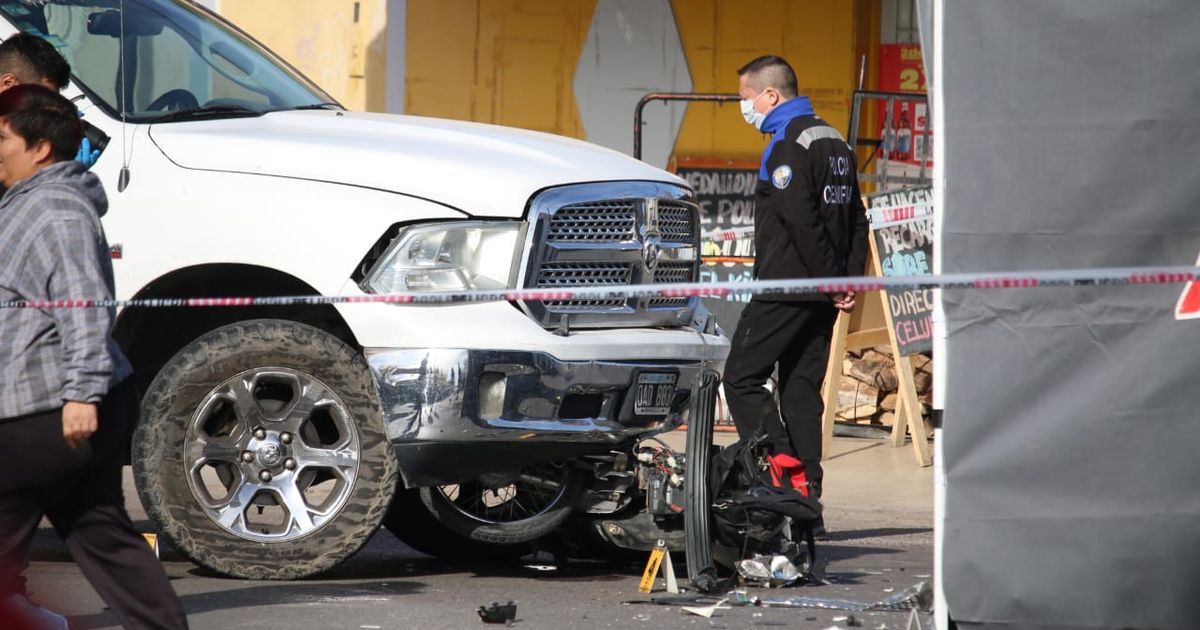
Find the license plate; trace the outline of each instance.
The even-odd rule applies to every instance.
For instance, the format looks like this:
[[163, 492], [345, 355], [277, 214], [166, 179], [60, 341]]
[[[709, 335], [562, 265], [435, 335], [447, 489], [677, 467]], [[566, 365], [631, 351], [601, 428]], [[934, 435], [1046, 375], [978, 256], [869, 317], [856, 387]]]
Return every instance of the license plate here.
[[677, 375], [672, 373], [664, 373], [644, 372], [638, 374], [635, 386], [634, 399], [634, 414], [642, 416], [658, 416], [670, 414], [670, 405], [674, 398]]

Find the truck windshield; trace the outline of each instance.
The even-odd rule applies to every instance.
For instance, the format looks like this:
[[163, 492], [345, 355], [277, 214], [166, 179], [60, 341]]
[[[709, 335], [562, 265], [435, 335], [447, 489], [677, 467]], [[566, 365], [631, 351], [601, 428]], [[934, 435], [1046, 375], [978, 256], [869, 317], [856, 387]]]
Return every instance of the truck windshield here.
[[0, 14], [21, 30], [48, 39], [70, 62], [75, 82], [108, 114], [135, 122], [165, 122], [206, 117], [250, 116], [278, 110], [339, 107], [329, 96], [256, 42], [205, 10], [178, 0], [24, 0], [0, 2]]

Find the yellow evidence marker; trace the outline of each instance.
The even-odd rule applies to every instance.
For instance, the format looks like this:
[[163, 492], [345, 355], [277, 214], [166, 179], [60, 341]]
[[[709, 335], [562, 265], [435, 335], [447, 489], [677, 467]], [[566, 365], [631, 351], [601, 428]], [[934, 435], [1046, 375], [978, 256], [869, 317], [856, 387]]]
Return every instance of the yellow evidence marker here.
[[154, 553], [156, 558], [160, 557], [159, 556], [159, 548], [158, 543], [157, 534], [153, 533], [142, 533], [142, 535], [149, 546], [150, 546]]
[[653, 589], [654, 581], [661, 567], [668, 593], [678, 593], [679, 591], [674, 569], [670, 555], [664, 540], [658, 540], [656, 547], [652, 550], [639, 585], [639, 592], [650, 593]]

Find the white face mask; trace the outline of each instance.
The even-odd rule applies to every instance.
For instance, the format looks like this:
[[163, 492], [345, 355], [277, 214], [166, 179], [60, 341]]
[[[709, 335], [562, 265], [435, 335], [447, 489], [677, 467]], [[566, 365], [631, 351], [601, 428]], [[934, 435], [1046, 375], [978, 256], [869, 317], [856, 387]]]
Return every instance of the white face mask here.
[[742, 115], [746, 122], [761, 131], [762, 125], [766, 118], [766, 114], [756, 111], [754, 105], [758, 99], [765, 93], [765, 89], [752, 99], [743, 99], [739, 102]]

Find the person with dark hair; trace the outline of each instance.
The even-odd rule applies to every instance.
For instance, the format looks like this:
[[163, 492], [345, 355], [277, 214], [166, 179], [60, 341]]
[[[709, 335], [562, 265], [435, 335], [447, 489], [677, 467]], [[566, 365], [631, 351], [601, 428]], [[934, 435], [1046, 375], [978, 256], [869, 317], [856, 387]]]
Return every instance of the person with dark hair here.
[[[0, 93], [14, 86], [24, 84], [38, 84], [55, 91], [62, 91], [70, 82], [70, 64], [46, 39], [27, 33], [19, 33], [0, 43]], [[90, 168], [98, 160], [101, 150], [93, 147], [89, 139], [84, 137], [78, 146], [74, 158]]]
[[70, 78], [70, 66], [66, 59], [45, 39], [28, 33], [19, 33], [0, 43], [0, 91], [22, 84], [39, 84], [56, 91], [60, 91], [68, 85]]
[[[799, 96], [795, 71], [781, 56], [757, 57], [738, 70], [741, 111], [746, 122], [772, 137], [762, 155], [756, 198], [754, 225], [756, 251], [754, 277], [763, 280], [857, 276], [864, 272], [867, 248], [867, 218], [858, 187], [855, 155], [838, 132], [815, 114], [807, 97]], [[830, 340], [838, 310], [851, 311], [856, 301], [853, 292], [834, 295], [755, 296], [744, 310], [731, 343], [724, 384], [727, 401], [740, 437], [747, 439], [766, 433], [772, 453], [768, 457], [773, 482], [778, 486], [796, 488], [808, 496], [820, 498], [822, 479], [822, 384], [827, 366]], [[779, 376], [779, 404], [764, 386], [777, 368]]]
[[[49, 518], [82, 570], [125, 628], [187, 628], [184, 611], [156, 557], [132, 524], [124, 508], [121, 471], [139, 409], [130, 366], [110, 335], [115, 309], [105, 308], [0, 308], [0, 480], [0, 627], [66, 627], [62, 618], [31, 604], [25, 596], [23, 574], [31, 541], [43, 515]], [[73, 158], [83, 131], [73, 104], [41, 85], [22, 84], [0, 93], [0, 180], [7, 187], [0, 208], [0, 301], [112, 299], [113, 275], [109, 250], [100, 220], [108, 205], [100, 180]]]

